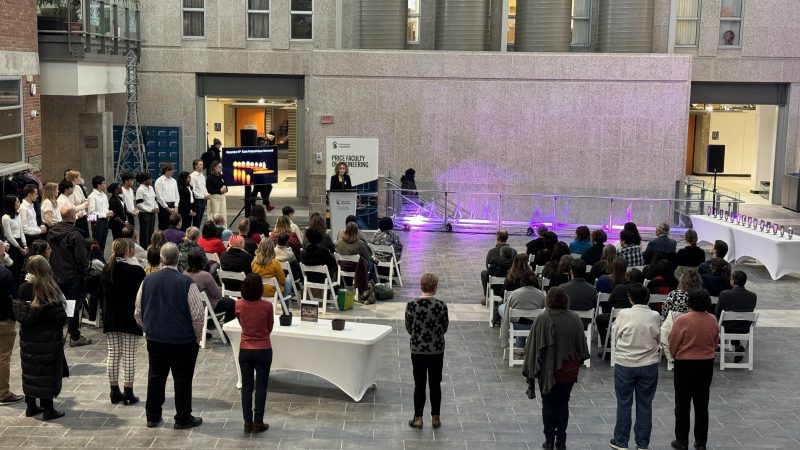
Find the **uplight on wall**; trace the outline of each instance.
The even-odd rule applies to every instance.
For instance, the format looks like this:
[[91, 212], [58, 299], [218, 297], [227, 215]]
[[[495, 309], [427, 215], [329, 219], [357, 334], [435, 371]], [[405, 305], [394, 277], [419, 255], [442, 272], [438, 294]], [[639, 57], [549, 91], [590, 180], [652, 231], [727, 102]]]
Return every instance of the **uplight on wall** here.
[[259, 98], [258, 101], [259, 104], [263, 104], [267, 101], [266, 100], [263, 96]]

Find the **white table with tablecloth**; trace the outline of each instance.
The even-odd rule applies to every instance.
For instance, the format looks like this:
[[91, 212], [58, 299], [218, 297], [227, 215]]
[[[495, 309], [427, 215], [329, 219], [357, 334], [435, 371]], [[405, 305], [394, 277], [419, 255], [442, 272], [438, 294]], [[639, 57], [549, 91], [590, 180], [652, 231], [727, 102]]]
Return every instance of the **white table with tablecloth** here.
[[[300, 317], [295, 316], [290, 327], [279, 326], [279, 316], [275, 316], [275, 323], [271, 337], [273, 356], [271, 370], [286, 370], [308, 373], [329, 381], [358, 402], [370, 387], [376, 385], [376, 373], [385, 340], [392, 330], [391, 326], [352, 322], [346, 321], [344, 331], [333, 331], [330, 320], [320, 319], [318, 323], [308, 322], [301, 322]], [[237, 319], [223, 325], [223, 329], [230, 339], [234, 359], [239, 377], [237, 387], [241, 387], [238, 359], [241, 334], [241, 327]]]

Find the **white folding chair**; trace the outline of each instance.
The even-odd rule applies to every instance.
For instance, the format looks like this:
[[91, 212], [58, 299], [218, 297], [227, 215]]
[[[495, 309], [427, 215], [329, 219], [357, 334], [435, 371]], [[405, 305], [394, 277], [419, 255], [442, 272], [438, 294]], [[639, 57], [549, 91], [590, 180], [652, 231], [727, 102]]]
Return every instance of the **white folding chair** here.
[[609, 322], [605, 339], [603, 346], [602, 358], [605, 359], [607, 351], [610, 352], [611, 356], [610, 365], [613, 367], [615, 363], [615, 359], [614, 352], [616, 344], [616, 340], [613, 336], [613, 323], [615, 319], [622, 310], [621, 308], [612, 308], [610, 315]]
[[[610, 298], [610, 293], [598, 293], [598, 298], [597, 305], [595, 309], [594, 324], [596, 329], [596, 323], [597, 317], [602, 313], [601, 302], [608, 303]], [[598, 331], [597, 336], [597, 346], [598, 348], [602, 346], [604, 342], [601, 342], [601, 338]]]
[[353, 282], [353, 286], [355, 289], [355, 298], [359, 299], [359, 293], [357, 288], [355, 288], [355, 284], [356, 268], [354, 267], [352, 271], [346, 271], [342, 266], [341, 262], [348, 262], [357, 265], [361, 258], [359, 255], [342, 255], [337, 252], [333, 252], [338, 266], [337, 283], [338, 285], [345, 287], [344, 277], [352, 278]]
[[230, 283], [226, 284], [226, 280], [233, 281], [239, 281], [240, 283], [244, 280], [246, 276], [244, 272], [239, 272], [227, 271], [219, 269], [217, 272], [219, 278], [222, 285], [222, 292], [223, 296], [231, 297], [235, 299], [241, 297], [241, 292], [229, 289]]
[[571, 253], [570, 255], [573, 259], [577, 259], [581, 258], [582, 254], [575, 253]]
[[[275, 289], [275, 293], [273, 296], [274, 311], [276, 312], [282, 310], [281, 304], [279, 304], [279, 300], [288, 307], [288, 303], [293, 297], [292, 295], [284, 296], [282, 292], [284, 288], [278, 281], [274, 276], [269, 278], [262, 278], [262, 284], [271, 286]], [[286, 310], [285, 313], [289, 313]]]
[[220, 261], [220, 257], [215, 253], [210, 253], [206, 252], [205, 254], [207, 259], [209, 262], [214, 261], [218, 262]]
[[519, 337], [527, 337], [531, 330], [520, 330], [514, 329], [513, 324], [521, 318], [525, 318], [533, 321], [544, 312], [544, 309], [526, 310], [528, 309], [511, 309], [509, 312], [509, 337], [508, 348], [503, 351], [508, 351], [509, 357], [509, 367], [512, 367], [518, 364], [522, 364], [525, 359], [516, 359], [514, 354], [516, 340]]
[[[301, 289], [299, 287], [300, 280], [292, 278], [293, 279], [292, 288], [294, 293], [293, 296], [295, 298], [300, 298], [300, 293]], [[287, 261], [280, 261], [281, 268], [282, 268], [286, 276], [292, 276], [291, 264]]]
[[643, 270], [645, 266], [629, 266], [627, 270], [627, 271], [631, 271], [633, 269], [639, 269], [637, 270], [641, 271]]
[[667, 300], [668, 295], [664, 294], [651, 294], [650, 297], [648, 304], [652, 304], [665, 303]]
[[[596, 310], [594, 308], [589, 310], [583, 311], [573, 311], [582, 319], [588, 319], [591, 321], [587, 327], [585, 331], [585, 335], [587, 342], [587, 346], [591, 356], [591, 341]], [[584, 361], [585, 367], [589, 368], [591, 365], [591, 357]]]
[[204, 307], [204, 314], [202, 335], [200, 345], [201, 349], [206, 347], [207, 326], [209, 318], [213, 322], [216, 330], [218, 332], [223, 344], [227, 344], [227, 339], [223, 331], [219, 318], [224, 317], [225, 313], [215, 313], [205, 292], [201, 292], [201, 297]]
[[645, 279], [642, 284], [644, 288], [645, 287], [646, 288], [649, 284], [651, 280], [649, 279]]
[[392, 255], [390, 261], [377, 261], [377, 267], [386, 267], [389, 271], [389, 276], [382, 275], [378, 271], [378, 278], [382, 280], [388, 279], [389, 287], [392, 288], [393, 284], [393, 279], [397, 278], [399, 286], [403, 287], [399, 264], [400, 262], [396, 259], [396, 255], [393, 246], [389, 245], [384, 245], [368, 244], [374, 253], [383, 253]]
[[550, 284], [550, 278], [548, 278], [542, 277], [541, 281], [542, 285], [542, 289], [548, 289]]
[[486, 297], [486, 305], [488, 308], [488, 319], [490, 327], [492, 326], [492, 322], [494, 310], [494, 305], [497, 300], [498, 304], [502, 299], [498, 296], [494, 294], [492, 287], [495, 286], [503, 286], [505, 281], [503, 277], [490, 276], [487, 284]]
[[[303, 274], [303, 284], [302, 301], [313, 300], [310, 289], [319, 289], [323, 291], [322, 306], [322, 312], [325, 313], [327, 309], [327, 303], [330, 302], [335, 309], [336, 305], [336, 295], [333, 287], [334, 285], [328, 270], [328, 267], [324, 265], [310, 266], [300, 263], [301, 270]], [[326, 278], [321, 282], [311, 282], [308, 278], [308, 273], [316, 273], [324, 276]], [[330, 292], [330, 298], [327, 296]]]
[[[720, 331], [719, 336], [720, 370], [725, 370], [725, 368], [746, 368], [753, 371], [754, 345], [754, 332], [759, 314], [757, 311], [749, 312], [735, 312], [723, 310], [720, 315], [719, 322]], [[750, 321], [749, 331], [746, 333], [734, 333], [726, 332], [724, 323], [732, 320], [743, 321]], [[729, 352], [725, 350], [728, 342], [733, 340], [739, 340], [744, 345], [746, 340], [746, 352]], [[731, 353], [737, 356], [746, 356], [746, 362], [739, 363], [735, 362], [730, 363], [726, 361], [726, 355]]]

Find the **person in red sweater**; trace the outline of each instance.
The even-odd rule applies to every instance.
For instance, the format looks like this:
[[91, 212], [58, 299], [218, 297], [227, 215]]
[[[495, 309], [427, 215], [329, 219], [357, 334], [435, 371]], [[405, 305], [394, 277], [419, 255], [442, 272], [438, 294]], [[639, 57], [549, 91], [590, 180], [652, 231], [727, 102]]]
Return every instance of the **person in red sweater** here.
[[[242, 297], [237, 300], [235, 310], [242, 330], [240, 343], [239, 360], [242, 382], [241, 393], [245, 433], [268, 431], [269, 425], [264, 420], [265, 407], [270, 368], [272, 361], [272, 351], [270, 337], [274, 323], [274, 315], [272, 303], [262, 300], [262, 278], [257, 274], [251, 273], [246, 276], [241, 286]], [[254, 380], [255, 373], [255, 402], [253, 402]]]
[[207, 253], [217, 254], [218, 257], [226, 251], [225, 245], [218, 235], [217, 228], [213, 221], [207, 221], [203, 226], [200, 237], [197, 242], [200, 247]]
[[694, 405], [695, 420], [694, 433], [696, 450], [706, 450], [709, 421], [708, 409], [715, 353], [719, 337], [719, 329], [716, 318], [707, 312], [712, 300], [704, 290], [694, 290], [689, 292], [687, 303], [690, 310], [676, 319], [669, 335], [669, 350], [675, 360], [674, 369], [675, 409], [675, 438], [670, 445], [675, 449], [688, 449], [688, 440], [690, 425], [690, 407]]

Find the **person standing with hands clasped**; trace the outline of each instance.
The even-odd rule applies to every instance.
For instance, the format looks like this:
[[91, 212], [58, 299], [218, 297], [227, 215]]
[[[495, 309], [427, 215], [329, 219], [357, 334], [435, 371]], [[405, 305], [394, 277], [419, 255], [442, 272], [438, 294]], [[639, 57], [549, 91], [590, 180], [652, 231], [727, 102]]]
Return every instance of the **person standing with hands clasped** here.
[[218, 160], [214, 160], [211, 164], [211, 169], [206, 181], [206, 186], [209, 196], [208, 205], [208, 216], [209, 218], [218, 213], [222, 214], [225, 219], [225, 224], [227, 224], [227, 214], [226, 195], [228, 191], [223, 175], [222, 163]]
[[[250, 273], [245, 278], [241, 286], [241, 297], [236, 301], [235, 310], [242, 330], [239, 357], [239, 363], [242, 379], [242, 387], [241, 392], [245, 433], [259, 433], [269, 429], [269, 425], [264, 422], [264, 416], [270, 370], [273, 352], [271, 346], [270, 337], [274, 324], [274, 315], [272, 302], [262, 300], [262, 279], [258, 274]], [[254, 385], [255, 383], [255, 402], [253, 402]]]
[[616, 341], [614, 375], [617, 410], [614, 436], [610, 441], [610, 447], [619, 450], [628, 448], [631, 424], [631, 411], [634, 395], [636, 399], [636, 423], [634, 429], [636, 449], [648, 449], [652, 425], [652, 402], [657, 388], [658, 378], [660, 319], [659, 313], [650, 309], [648, 305], [650, 293], [642, 284], [635, 283], [627, 286], [627, 294], [632, 307], [620, 311], [613, 324], [612, 331]]
[[171, 215], [178, 213], [178, 209], [180, 205], [180, 197], [177, 182], [172, 176], [175, 168], [169, 162], [162, 166], [161, 171], [162, 175], [155, 181], [154, 190], [159, 209], [158, 212], [158, 228], [163, 231], [169, 227]]
[[441, 427], [440, 413], [441, 397], [441, 386], [445, 341], [444, 337], [449, 325], [448, 307], [444, 302], [434, 297], [437, 291], [439, 279], [434, 274], [424, 273], [420, 281], [422, 294], [416, 299], [407, 303], [405, 314], [405, 328], [411, 336], [410, 342], [414, 381], [415, 385], [414, 394], [414, 418], [408, 422], [409, 426], [420, 429], [424, 426], [422, 417], [426, 399], [426, 383], [429, 385], [430, 392], [432, 427], [437, 428]]
[[542, 446], [544, 450], [566, 449], [566, 432], [569, 416], [569, 400], [572, 389], [577, 379], [580, 365], [590, 357], [582, 321], [574, 312], [569, 310], [570, 300], [565, 290], [557, 286], [548, 291], [545, 301], [546, 311], [537, 318], [526, 342], [523, 376], [527, 379], [528, 387], [526, 394], [531, 399], [535, 398], [535, 382], [538, 380], [542, 398], [542, 418], [544, 429], [545, 441]]

